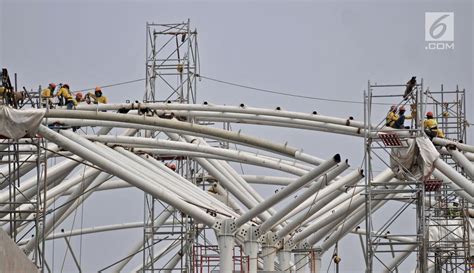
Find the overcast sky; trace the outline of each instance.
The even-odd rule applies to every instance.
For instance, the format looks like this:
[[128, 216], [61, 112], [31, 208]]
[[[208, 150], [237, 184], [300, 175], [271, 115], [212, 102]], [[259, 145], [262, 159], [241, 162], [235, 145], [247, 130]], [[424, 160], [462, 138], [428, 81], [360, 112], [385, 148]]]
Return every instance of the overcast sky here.
[[[51, 82], [69, 83], [73, 90], [143, 78], [145, 69], [145, 22], [169, 23], [180, 22], [190, 18], [193, 27], [197, 28], [202, 75], [247, 85], [309, 96], [348, 100], [361, 101], [368, 80], [382, 84], [403, 84], [412, 76], [424, 79], [424, 86], [436, 91], [443, 83], [447, 89], [455, 89], [456, 85], [467, 90], [468, 121], [474, 122], [473, 99], [473, 6], [471, 1], [279, 1], [192, 1], [18, 1], [0, 0], [0, 65], [18, 74], [20, 85], [34, 90]], [[362, 119], [363, 104], [332, 103], [266, 94], [203, 80], [198, 85], [198, 102], [207, 101], [220, 104], [237, 105], [242, 102], [249, 105], [272, 108], [279, 106], [285, 109], [310, 113], [315, 110], [324, 115]], [[315, 132], [299, 132], [292, 130], [269, 129], [263, 130], [250, 126], [242, 126], [245, 132], [289, 143], [319, 157], [326, 158], [336, 153], [350, 159], [351, 165], [358, 168], [362, 164], [363, 142], [352, 138]], [[108, 224], [126, 221], [141, 221], [143, 207], [142, 192], [131, 190], [120, 190], [98, 194], [86, 204], [84, 226]], [[129, 246], [140, 237], [142, 231], [137, 230], [113, 235], [94, 235], [83, 238], [88, 251], [81, 256], [84, 270], [94, 270], [112, 263], [114, 258], [127, 253]], [[427, 50], [425, 38], [425, 11], [454, 12], [454, 49], [442, 50]], [[123, 102], [128, 99], [143, 99], [144, 81], [103, 90], [111, 102]], [[362, 272], [361, 256], [351, 257], [352, 247], [360, 254], [360, 247], [355, 240], [348, 239], [343, 259], [342, 272]], [[64, 271], [74, 271], [72, 261], [68, 260]], [[377, 107], [382, 118], [386, 107]], [[256, 173], [258, 169], [246, 168], [247, 173]], [[473, 142], [473, 130], [471, 126], [469, 142]], [[113, 246], [103, 246], [104, 242]]]

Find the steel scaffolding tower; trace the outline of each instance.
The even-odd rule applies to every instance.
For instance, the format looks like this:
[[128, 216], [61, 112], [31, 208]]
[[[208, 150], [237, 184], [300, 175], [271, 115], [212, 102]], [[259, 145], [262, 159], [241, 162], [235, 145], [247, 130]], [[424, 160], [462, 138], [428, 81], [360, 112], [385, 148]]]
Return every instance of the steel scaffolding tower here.
[[187, 22], [172, 24], [163, 24], [147, 23], [146, 28], [146, 81], [144, 101], [147, 102], [168, 101], [184, 103], [196, 103], [196, 82], [199, 71], [199, 59], [197, 39], [197, 31], [191, 29], [190, 21], [188, 18]]
[[[35, 243], [32, 260], [42, 272], [47, 266], [45, 259], [45, 243], [44, 236], [38, 236], [44, 233], [44, 226], [46, 214], [46, 191], [47, 187], [46, 182], [47, 158], [44, 140], [40, 138], [3, 139], [0, 145], [0, 161], [6, 168], [1, 168], [0, 189], [8, 188], [8, 201], [0, 203], [0, 224], [5, 224], [6, 230], [13, 240], [17, 243], [23, 239], [31, 236]], [[31, 178], [36, 177], [36, 191], [22, 191], [22, 176], [31, 171]]]
[[[440, 185], [427, 194], [431, 205], [428, 207], [426, 223], [429, 227], [430, 235], [428, 238], [428, 261], [433, 267], [435, 273], [446, 272], [469, 272], [469, 261], [470, 257], [469, 248], [469, 217], [467, 212], [469, 208], [469, 203], [465, 200], [456, 196], [455, 192], [440, 181]], [[435, 117], [438, 121], [438, 125], [443, 131], [447, 139], [452, 139], [466, 144], [467, 138], [467, 126], [465, 102], [466, 103], [465, 90], [459, 90], [458, 86], [453, 90], [446, 90], [442, 84], [439, 91], [433, 91], [427, 90], [425, 94], [427, 110], [432, 111]], [[449, 164], [465, 175], [464, 170], [456, 165], [455, 161], [450, 152], [441, 154], [442, 159]], [[448, 149], [457, 149], [454, 147], [448, 147]]]
[[[186, 22], [171, 24], [163, 24], [147, 23], [146, 28], [146, 81], [144, 102], [189, 103], [196, 103], [197, 88], [196, 83], [198, 74], [199, 62], [197, 39], [197, 30], [192, 30], [189, 18]], [[190, 259], [193, 246], [187, 243], [197, 238], [196, 227], [192, 218], [177, 211], [172, 212], [168, 217], [175, 219], [170, 231], [160, 231], [164, 228], [156, 221], [167, 212], [167, 207], [149, 194], [145, 194], [145, 214], [143, 256], [143, 271], [164, 271], [169, 265], [156, 263], [158, 259], [157, 244], [163, 241], [173, 241], [178, 243], [178, 250], [180, 266], [174, 267], [183, 271], [193, 270], [194, 263]], [[197, 185], [196, 175], [200, 172], [199, 165], [188, 156], [173, 157], [157, 157], [157, 159], [174, 165], [178, 174]], [[146, 131], [142, 133], [147, 137], [155, 138], [164, 137], [158, 132]], [[173, 119], [174, 115], [159, 115], [160, 118]], [[177, 117], [182, 121], [194, 122], [194, 119]], [[151, 115], [158, 114], [153, 112], [142, 113]]]
[[[423, 239], [426, 229], [424, 222], [424, 204], [423, 200], [424, 192], [423, 183], [415, 172], [416, 170], [409, 169], [399, 162], [394, 153], [404, 153], [418, 136], [422, 135], [421, 123], [422, 103], [422, 98], [423, 82], [414, 84], [410, 93], [401, 102], [399, 99], [402, 88], [408, 88], [408, 84], [384, 85], [372, 84], [368, 82], [368, 90], [364, 94], [364, 116], [366, 132], [364, 144], [365, 148], [366, 198], [366, 214], [365, 218], [366, 224], [366, 272], [373, 272], [382, 269], [390, 269], [389, 264], [385, 261], [393, 259], [397, 256], [407, 256], [415, 250], [417, 254], [417, 269], [425, 273], [426, 265], [425, 255], [426, 251]], [[397, 130], [403, 134], [391, 133], [385, 126], [385, 115], [380, 119], [380, 112], [373, 111], [373, 106], [387, 99], [394, 101], [395, 97], [398, 103], [392, 103], [398, 107], [410, 106], [412, 112], [417, 114], [412, 117], [410, 126], [402, 125], [402, 129]], [[404, 214], [409, 214], [409, 209], [414, 204], [416, 208], [416, 220], [405, 224], [405, 234], [391, 234], [390, 228], [401, 222]], [[379, 182], [374, 180], [374, 169], [383, 165], [394, 168], [395, 178], [388, 182]], [[393, 213], [382, 221], [375, 221], [376, 212], [385, 202], [402, 201], [401, 203], [389, 203], [396, 207]], [[397, 90], [398, 94], [387, 94], [387, 90]], [[395, 241], [390, 238], [404, 238], [404, 240]], [[397, 270], [398, 263], [394, 268]]]
[[[404, 167], [395, 155], [403, 154], [417, 138], [424, 135], [423, 120], [425, 111], [433, 111], [438, 121], [438, 127], [445, 132], [446, 137], [462, 142], [466, 142], [465, 91], [457, 89], [453, 91], [444, 91], [442, 86], [439, 92], [423, 91], [423, 81], [413, 86], [412, 96], [406, 97], [396, 107], [410, 105], [411, 111], [416, 113], [413, 117], [410, 125], [398, 130], [396, 135], [382, 125], [384, 121], [374, 120], [374, 116], [381, 113], [373, 110], [373, 106], [379, 104], [381, 100], [400, 97], [400, 94], [387, 94], [387, 89], [407, 87], [404, 85], [386, 85], [368, 84], [368, 91], [364, 94], [365, 123], [367, 130], [365, 138], [366, 198], [366, 273], [380, 270], [380, 266], [384, 272], [398, 272], [398, 266], [402, 263], [415, 251], [417, 272], [469, 272], [469, 245], [468, 202], [459, 198], [451, 188], [447, 186], [447, 182], [434, 176], [426, 177]], [[381, 202], [389, 202], [393, 200], [402, 201], [400, 206], [380, 224], [373, 220], [375, 211], [381, 206]], [[387, 183], [379, 183], [372, 178], [376, 164], [391, 166], [396, 178]], [[408, 208], [415, 206], [414, 221], [406, 220], [402, 223], [405, 230], [409, 230], [412, 223], [412, 234], [391, 234], [389, 228], [402, 218], [413, 219], [413, 215]], [[450, 153], [439, 148], [442, 159], [453, 166], [456, 165]], [[384, 92], [377, 93], [378, 88], [384, 88]]]

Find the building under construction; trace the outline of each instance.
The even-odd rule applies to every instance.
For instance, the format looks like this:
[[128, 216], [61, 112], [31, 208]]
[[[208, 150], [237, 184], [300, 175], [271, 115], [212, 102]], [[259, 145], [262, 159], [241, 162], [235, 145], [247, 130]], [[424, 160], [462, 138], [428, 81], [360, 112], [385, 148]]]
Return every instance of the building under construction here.
[[[338, 272], [345, 255], [362, 252], [366, 272], [401, 272], [407, 263], [414, 272], [471, 272], [474, 268], [474, 146], [467, 143], [466, 91], [461, 87], [432, 90], [425, 87], [422, 78], [412, 83], [376, 84], [369, 81], [363, 98], [364, 119], [328, 116], [315, 112], [302, 112], [254, 107], [244, 104], [232, 106], [197, 102], [200, 73], [197, 31], [188, 22], [169, 24], [148, 23], [146, 27], [146, 76], [143, 100], [124, 103], [95, 103], [79, 102], [70, 109], [59, 104], [56, 97], [44, 99], [41, 87], [30, 90], [17, 88], [17, 76], [6, 69], [2, 69], [0, 126], [0, 272], [55, 272], [50, 263], [67, 256], [78, 272], [83, 272], [72, 238], [127, 229], [140, 229], [144, 236], [133, 245], [125, 246], [127, 254], [107, 262], [96, 272], [327, 272], [322, 263]], [[141, 222], [115, 223], [64, 230], [63, 223], [71, 220], [94, 193], [134, 187], [143, 192], [143, 216]], [[232, 128], [235, 123], [289, 129], [299, 132], [310, 131], [314, 134], [336, 134], [363, 141], [364, 162], [361, 166], [351, 165], [350, 155], [339, 153], [336, 144], [333, 156], [324, 159], [307, 153], [295, 143], [279, 143]], [[373, 110], [376, 104], [408, 109], [411, 114], [400, 129], [387, 126], [385, 116]], [[432, 112], [444, 137], [429, 137], [423, 125], [427, 111]], [[348, 236], [360, 241], [360, 248], [342, 249], [338, 244]], [[262, 173], [243, 174], [236, 168], [240, 163], [262, 168]], [[51, 254], [50, 243], [59, 240], [64, 246], [65, 252]], [[266, 198], [255, 185], [271, 185], [276, 190]]]

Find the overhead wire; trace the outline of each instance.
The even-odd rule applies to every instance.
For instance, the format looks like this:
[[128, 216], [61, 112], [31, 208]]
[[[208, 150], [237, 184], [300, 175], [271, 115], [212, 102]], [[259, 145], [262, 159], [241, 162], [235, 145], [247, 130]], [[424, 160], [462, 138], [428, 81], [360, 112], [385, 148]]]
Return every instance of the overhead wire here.
[[[320, 97], [310, 96], [292, 93], [292, 92], [277, 91], [268, 89], [260, 88], [255, 87], [238, 83], [221, 80], [201, 75], [195, 75], [200, 78], [216, 82], [233, 86], [247, 89], [255, 91], [285, 96], [306, 99], [322, 101], [339, 103], [360, 104], [364, 104], [364, 101], [349, 100], [335, 99]], [[387, 105], [392, 105], [387, 103], [374, 103], [372, 104]]]
[[[144, 81], [147, 79], [145, 78], [138, 78], [140, 79], [131, 80], [123, 82], [114, 83], [105, 85], [102, 85], [99, 87], [104, 88], [114, 87], [117, 86], [124, 85], [137, 82]], [[86, 88], [75, 91], [77, 92], [83, 92], [91, 90], [95, 90], [95, 87], [91, 87], [93, 88]]]
[[[205, 76], [201, 74], [193, 74], [198, 78], [232, 86], [265, 93], [284, 96], [305, 99], [321, 101], [330, 102], [340, 103], [355, 104], [364, 104], [364, 101], [351, 100], [335, 99], [323, 97], [319, 97], [304, 95], [286, 91], [279, 91], [263, 88], [256, 87], [244, 84], [222, 80], [212, 77]], [[124, 85], [137, 82], [144, 81], [147, 79], [145, 78], [141, 78], [137, 79], [123, 82], [114, 83], [106, 85], [102, 85], [101, 88], [106, 88]], [[94, 90], [95, 87], [91, 88], [86, 88], [78, 90], [76, 92], [84, 92], [90, 90]], [[393, 104], [387, 103], [372, 103], [379, 105], [391, 105]]]

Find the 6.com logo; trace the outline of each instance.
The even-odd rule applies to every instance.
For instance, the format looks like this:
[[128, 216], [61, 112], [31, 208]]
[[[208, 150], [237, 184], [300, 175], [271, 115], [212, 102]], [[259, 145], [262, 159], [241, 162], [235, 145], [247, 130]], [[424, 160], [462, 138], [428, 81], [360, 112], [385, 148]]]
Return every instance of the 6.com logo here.
[[427, 43], [424, 49], [431, 50], [454, 50], [454, 12], [425, 12], [425, 40]]

